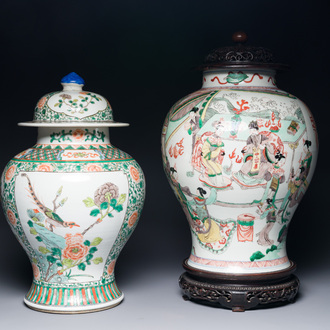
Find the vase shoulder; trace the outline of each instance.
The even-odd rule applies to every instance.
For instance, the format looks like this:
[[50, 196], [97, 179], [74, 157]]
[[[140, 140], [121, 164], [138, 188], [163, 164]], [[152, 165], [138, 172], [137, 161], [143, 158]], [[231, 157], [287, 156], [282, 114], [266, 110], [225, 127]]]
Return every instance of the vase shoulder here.
[[22, 162], [26, 161], [43, 162], [80, 162], [84, 161], [96, 164], [98, 162], [120, 162], [131, 161], [134, 159], [129, 154], [111, 145], [106, 144], [102, 145], [43, 145], [37, 144], [32, 147], [20, 153], [13, 158], [13, 160]]

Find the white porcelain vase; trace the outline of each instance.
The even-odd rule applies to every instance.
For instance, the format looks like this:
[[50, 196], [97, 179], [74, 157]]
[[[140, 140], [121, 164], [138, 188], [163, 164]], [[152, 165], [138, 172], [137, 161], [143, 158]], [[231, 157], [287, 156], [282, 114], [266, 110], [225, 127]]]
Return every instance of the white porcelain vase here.
[[114, 274], [115, 263], [122, 248], [135, 228], [143, 206], [145, 190], [144, 175], [139, 165], [131, 156], [110, 144], [108, 127], [127, 126], [128, 124], [114, 122], [110, 105], [103, 96], [82, 90], [83, 80], [73, 72], [62, 79], [63, 91], [47, 94], [39, 100], [34, 113], [34, 120], [20, 125], [38, 127], [38, 138], [35, 145], [14, 157], [7, 165], [2, 175], [1, 186], [2, 205], [7, 218], [13, 232], [27, 253], [32, 264], [34, 279], [30, 290], [23, 301], [31, 308], [43, 311], [57, 313], [80, 313], [105, 309], [119, 304], [124, 296], [116, 284]]
[[316, 127], [312, 114], [306, 105], [296, 97], [278, 88], [275, 82], [275, 72], [278, 65], [258, 62], [255, 58], [258, 50], [254, 53], [236, 46], [231, 49], [226, 48], [211, 54], [203, 68], [203, 84], [201, 89], [183, 98], [172, 107], [165, 120], [162, 133], [162, 155], [165, 172], [189, 222], [192, 238], [192, 250], [186, 265], [192, 270], [216, 274], [258, 274], [281, 271], [292, 267], [286, 252], [286, 235], [291, 219], [311, 180], [316, 164], [318, 145]]

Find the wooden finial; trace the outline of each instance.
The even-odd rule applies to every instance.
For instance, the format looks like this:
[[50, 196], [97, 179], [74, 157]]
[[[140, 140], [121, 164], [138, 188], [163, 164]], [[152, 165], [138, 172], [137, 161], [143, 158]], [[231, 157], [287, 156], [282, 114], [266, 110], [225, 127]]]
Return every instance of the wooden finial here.
[[243, 43], [247, 41], [247, 34], [245, 32], [241, 31], [237, 32], [235, 32], [232, 37], [232, 40], [235, 42], [239, 43]]

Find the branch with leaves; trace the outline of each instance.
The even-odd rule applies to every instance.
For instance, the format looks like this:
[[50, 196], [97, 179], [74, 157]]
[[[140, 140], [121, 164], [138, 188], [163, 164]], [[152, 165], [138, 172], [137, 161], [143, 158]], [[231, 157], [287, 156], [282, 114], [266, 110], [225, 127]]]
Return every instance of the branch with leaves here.
[[126, 199], [126, 194], [121, 194], [118, 199], [116, 198], [112, 198], [113, 194], [110, 192], [106, 192], [103, 199], [106, 200], [99, 205], [95, 200], [90, 197], [88, 197], [83, 201], [86, 207], [93, 208], [89, 214], [93, 217], [98, 217], [98, 219], [86, 229], [82, 232], [82, 236], [83, 235], [97, 224], [103, 221], [104, 218], [107, 217], [111, 218], [114, 217], [113, 211], [120, 212], [124, 209], [122, 205]]
[[85, 133], [86, 139], [85, 137], [85, 142], [89, 141], [94, 142], [95, 139], [97, 143], [98, 142], [101, 140], [103, 143], [105, 138], [105, 133], [102, 131], [95, 130], [95, 129], [91, 132], [87, 129], [85, 129]]
[[89, 92], [83, 92], [79, 94], [83, 94], [85, 96], [79, 95], [78, 98], [72, 99], [72, 96], [68, 94], [61, 94], [59, 95], [60, 99], [58, 99], [58, 102], [54, 104], [54, 107], [58, 107], [60, 108], [64, 105], [68, 106], [67, 110], [73, 114], [77, 112], [82, 113], [83, 113], [89, 110], [88, 109], [89, 104], [95, 104], [95, 101], [101, 101], [101, 98], [98, 96]]
[[60, 195], [62, 194], [63, 186], [61, 186], [57, 192], [56, 195], [55, 200], [54, 198], [53, 203], [54, 209], [53, 207], [53, 212], [57, 212], [56, 211], [58, 208], [63, 206], [68, 199], [68, 197], [63, 198], [57, 205], [56, 202]]
[[70, 136], [72, 136], [72, 130], [65, 132], [65, 130], [61, 130], [61, 131], [57, 133], [53, 132], [54, 133], [50, 134], [51, 140], [50, 138], [50, 143], [54, 142], [52, 141], [63, 142], [68, 141], [72, 142]]

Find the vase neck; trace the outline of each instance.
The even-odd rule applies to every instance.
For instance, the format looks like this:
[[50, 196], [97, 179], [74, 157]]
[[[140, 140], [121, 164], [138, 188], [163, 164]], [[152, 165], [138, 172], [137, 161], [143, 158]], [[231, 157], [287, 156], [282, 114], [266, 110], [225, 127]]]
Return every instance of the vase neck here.
[[92, 145], [96, 147], [99, 145], [110, 144], [109, 132], [108, 128], [83, 128], [61, 127], [38, 127], [38, 135], [37, 144], [44, 145]]
[[218, 87], [227, 88], [243, 88], [255, 87], [262, 88], [277, 88], [275, 81], [275, 71], [271, 70], [246, 70], [214, 69], [212, 70], [204, 71], [203, 76], [203, 84], [202, 88], [220, 88]]

